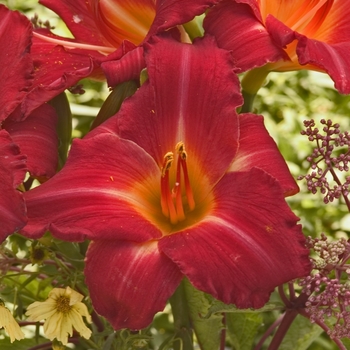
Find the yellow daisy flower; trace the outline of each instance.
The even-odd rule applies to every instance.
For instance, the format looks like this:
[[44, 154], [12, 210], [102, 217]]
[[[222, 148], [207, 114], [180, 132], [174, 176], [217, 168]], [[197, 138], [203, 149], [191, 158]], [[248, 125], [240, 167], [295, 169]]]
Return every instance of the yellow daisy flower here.
[[46, 301], [42, 302], [35, 302], [29, 305], [26, 313], [29, 321], [38, 321], [45, 320], [44, 327], [44, 333], [51, 341], [55, 338], [60, 341], [65, 345], [68, 343], [68, 336], [72, 336], [73, 332], [73, 326], [81, 336], [87, 339], [91, 337], [91, 330], [84, 324], [82, 316], [86, 318], [87, 322], [91, 323], [91, 317], [88, 312], [86, 305], [81, 302], [84, 296], [68, 287], [66, 289], [60, 288], [55, 288], [50, 292]]
[[0, 300], [0, 327], [3, 327], [6, 331], [9, 334], [11, 343], [15, 341], [16, 340], [20, 340], [24, 338], [25, 337], [20, 327], [12, 315], [9, 309], [5, 307], [4, 303]]

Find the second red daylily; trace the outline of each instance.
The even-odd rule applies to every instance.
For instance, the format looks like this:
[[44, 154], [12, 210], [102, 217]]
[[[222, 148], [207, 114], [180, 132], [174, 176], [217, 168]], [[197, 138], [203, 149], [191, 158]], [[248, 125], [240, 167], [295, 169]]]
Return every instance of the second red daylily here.
[[[26, 98], [22, 106], [22, 111], [26, 115], [43, 103], [51, 99], [66, 89], [74, 85], [80, 80], [87, 77], [98, 78], [105, 78], [99, 67], [103, 61], [118, 60], [126, 53], [136, 48], [154, 34], [185, 23], [204, 12], [210, 6], [219, 0], [196, 0], [190, 2], [186, 0], [167, 0], [163, 1], [147, 0], [130, 0], [126, 1], [114, 0], [77, 0], [73, 2], [69, 0], [41, 0], [40, 3], [57, 13], [63, 20], [73, 35], [74, 39], [56, 36], [44, 28], [35, 30], [32, 52], [36, 71], [34, 88]], [[132, 64], [132, 70], [126, 72], [125, 66], [115, 68], [119, 79], [116, 83], [125, 80], [138, 78], [141, 70], [144, 66], [144, 61]], [[142, 53], [131, 56], [131, 60], [137, 60], [143, 57]], [[105, 57], [114, 52], [111, 58]]]
[[25, 193], [29, 222], [21, 232], [28, 237], [38, 238], [48, 229], [58, 238], [71, 241], [92, 240], [87, 253], [85, 275], [93, 304], [97, 311], [109, 320], [115, 329], [125, 328], [140, 329], [148, 326], [156, 312], [162, 310], [184, 276], [197, 288], [227, 303], [233, 303], [242, 308], [263, 306], [276, 286], [309, 273], [310, 265], [298, 219], [290, 210], [284, 199], [285, 195], [298, 192], [298, 188], [275, 144], [263, 126], [262, 117], [251, 114], [237, 115], [235, 110], [242, 103], [238, 79], [233, 72], [233, 65], [229, 52], [217, 48], [212, 37], [196, 41], [194, 45], [180, 43], [168, 36], [154, 37], [145, 47], [145, 58], [149, 78], [133, 96], [126, 100], [117, 114], [91, 132], [82, 140], [74, 140], [66, 166], [55, 176], [42, 185]]
[[237, 67], [237, 71], [241, 72], [265, 65], [265, 71], [284, 71], [304, 69], [316, 70], [328, 73], [335, 83], [335, 87], [342, 93], [350, 93], [350, 58], [348, 54], [350, 47], [350, 23], [348, 19], [350, 15], [350, 0], [317, 0], [313, 1], [297, 0], [290, 1], [282, 0], [223, 0], [208, 15], [205, 20], [204, 25], [206, 32], [215, 36], [220, 46], [231, 50]]

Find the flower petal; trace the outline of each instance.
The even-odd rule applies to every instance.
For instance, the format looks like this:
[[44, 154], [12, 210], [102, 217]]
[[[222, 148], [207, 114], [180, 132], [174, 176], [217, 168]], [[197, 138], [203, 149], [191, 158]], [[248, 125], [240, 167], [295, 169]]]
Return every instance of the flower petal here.
[[[78, 81], [91, 75], [97, 68], [93, 61], [92, 57], [99, 57], [103, 56], [96, 51], [77, 49], [65, 48], [62, 46], [34, 37], [31, 52], [33, 58], [35, 70], [35, 78], [33, 83], [33, 87], [30, 92], [26, 97], [22, 105], [22, 112], [26, 115], [30, 114], [33, 110], [54, 97], [68, 88], [76, 84]], [[59, 38], [51, 34], [48, 30], [41, 29], [36, 32], [50, 37]]]
[[249, 70], [253, 68], [262, 66], [269, 62], [275, 62], [279, 60], [289, 60], [288, 56], [283, 49], [283, 47], [278, 46], [270, 36], [262, 21], [260, 14], [257, 10], [255, 0], [252, 4], [240, 3], [229, 0], [224, 0], [209, 11], [204, 21], [204, 27], [206, 34], [214, 35], [217, 41], [218, 46], [232, 51], [232, 54], [236, 68], [236, 72], [240, 73]]
[[[83, 337], [87, 339], [89, 339], [90, 338], [92, 333], [90, 329], [86, 326], [80, 314], [77, 310], [73, 308], [67, 316], [71, 321], [75, 330]], [[86, 307], [84, 304], [83, 305]]]
[[34, 110], [24, 121], [17, 121], [12, 119], [11, 116], [4, 121], [3, 128], [8, 131], [15, 143], [18, 144], [21, 149], [22, 153], [26, 155], [28, 159], [27, 164], [29, 172], [34, 176], [39, 176], [52, 177], [56, 172], [58, 160], [58, 156], [57, 152], [58, 146], [58, 140], [56, 131], [57, 117], [55, 110], [50, 106], [45, 104]]
[[162, 1], [156, 1], [156, 15], [153, 23], [149, 33], [149, 36], [166, 30], [174, 26], [187, 23], [191, 20], [196, 16], [203, 14], [208, 8], [218, 2], [220, 0], [198, 0], [194, 1], [182, 0], [166, 0]]
[[0, 45], [3, 49], [1, 57], [1, 70], [0, 68], [2, 83], [0, 86], [0, 103], [1, 107], [0, 114], [0, 122], [4, 120], [16, 107], [24, 97], [32, 83], [33, 63], [29, 53], [31, 42], [32, 30], [32, 26], [28, 19], [16, 11], [10, 11], [5, 6], [0, 4], [0, 16], [1, 20], [0, 29]]
[[152, 158], [134, 143], [120, 138], [114, 134], [103, 133], [90, 138], [73, 142], [72, 148], [65, 167], [51, 179], [40, 186], [25, 193], [28, 211], [29, 222], [22, 232], [31, 237], [39, 237], [48, 229], [59, 238], [72, 241], [83, 240], [85, 235], [91, 239], [123, 239], [139, 241], [144, 241], [160, 236], [160, 232], [147, 218], [147, 214], [151, 215], [152, 208], [149, 203], [156, 201], [158, 207], [160, 170]]
[[158, 251], [157, 241], [144, 244], [138, 244], [131, 242], [125, 242], [115, 241], [111, 242], [99, 241], [90, 244], [87, 254], [85, 271], [86, 283], [89, 289], [94, 308], [110, 322], [115, 329], [128, 328], [134, 330], [145, 328], [151, 323], [156, 312], [163, 310], [168, 299], [173, 293], [183, 277], [176, 265], [163, 254]]
[[270, 294], [275, 287], [293, 279], [307, 275], [310, 270], [308, 251], [304, 246], [304, 239], [300, 225], [296, 225], [297, 218], [290, 210], [285, 201], [281, 190], [277, 181], [260, 169], [254, 168], [248, 172], [230, 173], [221, 180], [214, 189], [215, 201], [215, 210], [198, 225], [162, 239], [159, 244], [160, 250], [176, 263], [195, 287], [210, 294], [226, 303], [233, 303], [240, 308], [260, 308], [268, 301]]
[[16, 189], [19, 184], [23, 182], [26, 171], [26, 157], [20, 153], [18, 146], [13, 142], [8, 133], [4, 130], [0, 130], [0, 194], [1, 192], [0, 201], [0, 243], [8, 236], [24, 226], [26, 222], [26, 209], [22, 194]]
[[248, 171], [253, 167], [257, 167], [262, 169], [277, 179], [282, 187], [286, 196], [292, 195], [298, 192], [299, 190], [298, 186], [291, 175], [287, 166], [274, 141], [269, 135], [264, 125], [263, 117], [252, 114], [240, 114], [240, 135], [238, 152], [229, 170], [230, 171]]
[[77, 0], [73, 1], [67, 0], [62, 0], [58, 1], [54, 0], [40, 0], [39, 3], [54, 11], [63, 20], [74, 36], [79, 42], [88, 43], [96, 45], [104, 45], [108, 44], [99, 27], [96, 22], [93, 10], [95, 9], [85, 0]]
[[120, 48], [110, 55], [105, 58], [101, 60], [101, 67], [107, 79], [108, 86], [113, 87], [125, 81], [132, 80], [139, 81], [140, 77], [140, 73], [143, 68], [145, 68], [145, 63], [143, 55], [143, 46], [136, 47], [131, 43], [124, 41]]
[[149, 79], [139, 90], [136, 94], [124, 103], [116, 119], [111, 117], [102, 127], [114, 130], [118, 130], [121, 137], [134, 141], [155, 159], [161, 168], [163, 161], [163, 157], [168, 152], [174, 152], [177, 143], [183, 141], [187, 151], [189, 159], [196, 159], [189, 162], [189, 171], [195, 173], [196, 169], [191, 169], [191, 164], [201, 168], [211, 182], [216, 182], [228, 168], [237, 150], [238, 130], [238, 119], [235, 110], [242, 102], [237, 78], [232, 71], [232, 63], [228, 52], [217, 48], [213, 39], [208, 37], [204, 40], [199, 40], [193, 45], [180, 43], [169, 37], [163, 36], [152, 39], [151, 44], [145, 44], [146, 59]]
[[349, 55], [350, 49], [350, 42], [345, 43], [329, 44], [321, 42], [317, 40], [308, 39], [306, 36], [296, 34], [298, 38], [297, 52], [300, 64], [304, 65], [309, 64], [315, 65], [328, 73], [335, 83], [335, 88], [340, 92], [344, 94], [350, 94], [350, 59]]

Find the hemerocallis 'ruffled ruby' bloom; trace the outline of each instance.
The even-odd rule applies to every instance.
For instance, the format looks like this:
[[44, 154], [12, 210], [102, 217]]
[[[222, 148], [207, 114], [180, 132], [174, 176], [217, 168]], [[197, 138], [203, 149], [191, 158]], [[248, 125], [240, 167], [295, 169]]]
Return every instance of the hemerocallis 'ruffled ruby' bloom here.
[[304, 69], [316, 70], [328, 73], [335, 83], [335, 87], [342, 93], [350, 93], [350, 24], [349, 20], [350, 12], [350, 2], [346, 0], [309, 0], [223, 0], [208, 15], [204, 22], [206, 32], [216, 37], [219, 46], [231, 50], [237, 68], [237, 72], [241, 72], [265, 65], [267, 71], [284, 71]]
[[26, 163], [26, 157], [21, 153], [19, 148], [13, 141], [7, 131], [3, 130], [0, 130], [0, 194], [0, 242], [4, 241], [7, 236], [15, 232], [24, 226], [26, 222], [26, 210], [24, 200], [21, 192], [16, 189], [23, 181], [27, 170]]
[[[85, 77], [102, 77], [103, 73], [98, 67], [102, 61], [110, 60], [105, 56], [119, 49], [120, 50], [112, 56], [112, 60], [119, 59], [125, 54], [134, 49], [154, 34], [185, 23], [203, 12], [219, 0], [167, 0], [163, 1], [149, 0], [74, 0], [41, 0], [40, 3], [57, 13], [63, 20], [73, 35], [74, 39], [61, 37], [54, 35], [45, 29], [38, 29], [34, 31], [34, 39], [32, 51], [36, 69], [35, 87], [30, 95], [25, 100], [22, 107], [25, 114], [29, 113], [39, 105], [47, 101]], [[138, 61], [143, 55], [137, 52], [130, 54], [132, 63], [130, 68], [130, 59], [127, 60], [128, 70], [123, 66], [119, 73], [121, 81], [132, 79], [139, 76], [144, 63]], [[122, 44], [127, 41], [126, 47]]]
[[117, 114], [91, 132], [82, 140], [75, 140], [65, 167], [59, 173], [42, 185], [26, 193], [29, 223], [21, 232], [26, 236], [38, 238], [48, 229], [58, 238], [73, 241], [92, 239], [86, 258], [86, 280], [95, 309], [110, 321], [115, 329], [125, 328], [140, 329], [148, 326], [156, 312], [162, 310], [184, 276], [197, 288], [227, 303], [233, 303], [242, 308], [263, 306], [276, 286], [297, 277], [306, 275], [310, 268], [307, 249], [303, 246], [304, 240], [298, 220], [286, 204], [284, 196], [299, 190], [275, 144], [265, 130], [261, 117], [251, 114], [236, 115], [235, 109], [242, 103], [238, 80], [233, 71], [233, 64], [229, 52], [217, 48], [212, 37], [196, 41], [193, 45], [180, 43], [170, 37], [164, 35], [153, 38], [144, 48], [149, 78], [133, 96], [126, 100]]

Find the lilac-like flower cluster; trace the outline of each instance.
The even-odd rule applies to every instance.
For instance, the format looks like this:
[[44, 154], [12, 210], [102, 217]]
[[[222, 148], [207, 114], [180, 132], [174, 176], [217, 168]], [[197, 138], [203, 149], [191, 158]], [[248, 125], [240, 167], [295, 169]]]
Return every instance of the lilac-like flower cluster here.
[[[307, 243], [308, 247], [313, 250], [317, 257], [313, 261], [313, 266], [317, 273], [300, 280], [299, 285], [303, 287], [303, 293], [309, 296], [305, 306], [305, 310], [309, 316], [310, 321], [325, 326], [331, 338], [337, 338], [350, 337], [350, 283], [349, 285], [350, 265], [346, 263], [350, 255], [350, 244], [345, 238], [335, 241], [328, 241], [328, 238], [322, 233], [321, 238], [314, 238], [309, 237]], [[333, 328], [328, 328], [328, 324], [334, 324]], [[333, 317], [335, 320], [328, 320]]]
[[[308, 189], [314, 194], [319, 190], [324, 196], [324, 201], [326, 204], [343, 196], [349, 208], [348, 198], [350, 181], [350, 176], [346, 176], [345, 180], [341, 178], [340, 173], [349, 171], [350, 151], [349, 152], [350, 140], [350, 136], [348, 132], [341, 132], [338, 124], [331, 121], [322, 119], [320, 122], [324, 125], [321, 131], [315, 127], [315, 123], [312, 119], [308, 121], [304, 121], [305, 130], [302, 130], [300, 134], [308, 136], [309, 141], [317, 143], [311, 155], [306, 158], [310, 165], [312, 170], [310, 174], [298, 176], [299, 180], [306, 179]], [[332, 177], [331, 184], [327, 176], [329, 173]]]

